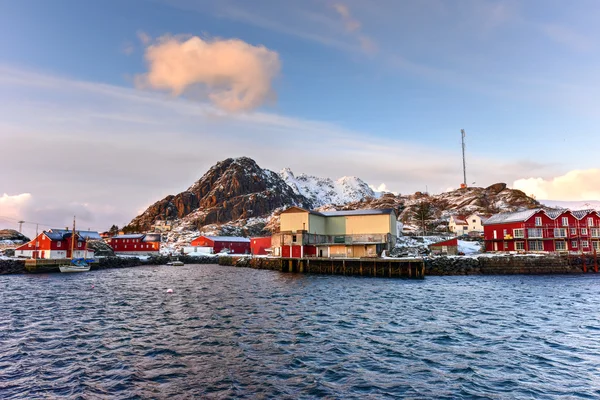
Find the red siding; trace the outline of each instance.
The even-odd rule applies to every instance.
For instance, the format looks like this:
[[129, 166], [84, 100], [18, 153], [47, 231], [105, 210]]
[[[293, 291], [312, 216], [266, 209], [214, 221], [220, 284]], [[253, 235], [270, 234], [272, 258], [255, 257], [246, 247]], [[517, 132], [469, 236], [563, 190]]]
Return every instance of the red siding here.
[[214, 241], [203, 236], [200, 236], [192, 241], [191, 245], [195, 247], [212, 247], [214, 253], [219, 253], [224, 249], [228, 249], [234, 254], [250, 254], [250, 242], [228, 241], [224, 236], [222, 240], [214, 240]]
[[265, 255], [270, 254], [265, 250], [270, 248], [271, 246], [271, 237], [262, 237], [260, 238], [252, 238], [251, 241], [251, 253], [254, 255]]
[[[52, 240], [42, 232], [34, 239], [29, 242], [22, 245], [15, 249], [15, 251], [26, 250], [34, 251], [33, 256], [36, 259], [35, 249], [36, 251], [36, 241], [38, 242], [37, 246], [37, 250], [40, 251], [40, 258], [46, 258], [49, 256], [49, 252], [53, 250], [66, 250], [67, 258], [71, 258], [71, 239], [70, 237], [63, 240]], [[78, 240], [75, 245], [75, 250], [81, 250], [85, 249], [85, 240]]]
[[[600, 216], [595, 212], [589, 213], [579, 221], [570, 211], [565, 211], [555, 219], [550, 218], [545, 212], [540, 211], [525, 221], [502, 224], [484, 225], [484, 235], [486, 251], [521, 251], [516, 248], [516, 242], [523, 242], [523, 251], [534, 251], [532, 240], [536, 241], [543, 246], [542, 251], [553, 252], [558, 251], [593, 252], [593, 242], [600, 240], [597, 236], [593, 238], [591, 229], [600, 228]], [[528, 229], [541, 229], [542, 238], [531, 238]], [[525, 238], [514, 238], [514, 229], [523, 229]], [[541, 224], [535, 225], [535, 217], [541, 217]], [[557, 242], [565, 242], [564, 247], [557, 249]], [[588, 218], [592, 218], [593, 224], [588, 226]], [[563, 224], [563, 217], [567, 219], [567, 225]], [[587, 246], [583, 245], [587, 242]]]
[[317, 252], [317, 248], [314, 246], [305, 245], [302, 252], [302, 245], [292, 245], [291, 248], [291, 257], [290, 254], [290, 246], [282, 246], [282, 257], [287, 258], [300, 258], [302, 253], [304, 257], [316, 256]]
[[138, 252], [142, 253], [155, 252], [159, 252], [160, 248], [160, 242], [144, 242], [140, 239], [112, 238], [109, 243], [110, 247], [116, 252]]

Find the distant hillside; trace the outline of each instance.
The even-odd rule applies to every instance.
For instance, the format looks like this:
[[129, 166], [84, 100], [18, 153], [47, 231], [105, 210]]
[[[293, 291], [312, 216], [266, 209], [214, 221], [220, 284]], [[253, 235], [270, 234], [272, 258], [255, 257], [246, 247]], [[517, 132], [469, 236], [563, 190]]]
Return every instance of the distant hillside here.
[[397, 195], [390, 193], [375, 193], [366, 182], [357, 177], [344, 177], [336, 180], [303, 174], [295, 175], [287, 168], [278, 173], [259, 167], [254, 160], [246, 157], [225, 159], [208, 170], [202, 177], [185, 191], [158, 201], [132, 220], [126, 228], [134, 230], [148, 230], [157, 220], [173, 220], [175, 229], [169, 235], [170, 240], [178, 240], [203, 234], [241, 235], [248, 236], [268, 235], [279, 229], [279, 213], [289, 206], [295, 205], [309, 209], [331, 210], [338, 209], [394, 208], [403, 222], [409, 225], [420, 225], [424, 221], [419, 211], [427, 211], [426, 219], [429, 227], [443, 229], [451, 215], [478, 212], [484, 214], [540, 207], [540, 203], [518, 190], [509, 189], [503, 182], [484, 188], [467, 188], [434, 195], [419, 192], [407, 195]]

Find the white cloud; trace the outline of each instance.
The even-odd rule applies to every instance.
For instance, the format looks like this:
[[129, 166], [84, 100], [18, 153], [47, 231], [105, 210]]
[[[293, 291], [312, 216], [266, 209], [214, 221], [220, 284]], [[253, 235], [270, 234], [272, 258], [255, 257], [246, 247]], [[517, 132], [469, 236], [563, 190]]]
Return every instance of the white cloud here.
[[537, 199], [564, 200], [578, 201], [583, 200], [595, 200], [600, 199], [600, 169], [589, 169], [585, 170], [576, 170], [570, 171], [563, 175], [547, 179], [539, 177], [535, 178], [519, 179], [514, 182], [513, 187], [522, 191], [529, 195], [533, 194]]
[[280, 72], [280, 62], [278, 53], [263, 46], [254, 46], [238, 39], [203, 39], [197, 36], [189, 37], [164, 36], [148, 44], [145, 51], [145, 57], [148, 64], [148, 73], [136, 76], [137, 87], [171, 91], [177, 97], [197, 85], [202, 85], [206, 89], [208, 98], [217, 106], [228, 111], [247, 111], [258, 107], [274, 96], [272, 82]]
[[7, 217], [13, 219], [19, 219], [23, 217], [22, 213], [25, 208], [31, 201], [32, 197], [30, 193], [23, 193], [15, 195], [9, 195], [5, 192], [0, 198], [0, 217]]

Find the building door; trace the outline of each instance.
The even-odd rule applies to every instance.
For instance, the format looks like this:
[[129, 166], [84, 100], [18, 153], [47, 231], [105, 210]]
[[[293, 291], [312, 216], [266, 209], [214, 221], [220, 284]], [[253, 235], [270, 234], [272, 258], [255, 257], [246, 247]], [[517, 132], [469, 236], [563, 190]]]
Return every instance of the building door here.
[[323, 250], [321, 249], [319, 249], [319, 257], [322, 258], [323, 256]]
[[498, 251], [498, 243], [496, 242], [494, 242], [494, 251]]

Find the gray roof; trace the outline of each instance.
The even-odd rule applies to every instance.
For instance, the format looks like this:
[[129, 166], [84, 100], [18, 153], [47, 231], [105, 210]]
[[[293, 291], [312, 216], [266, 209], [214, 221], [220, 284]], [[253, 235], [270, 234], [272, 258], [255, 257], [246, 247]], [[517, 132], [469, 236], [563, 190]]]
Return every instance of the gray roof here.
[[327, 211], [321, 212], [311, 211], [311, 213], [327, 217], [340, 216], [348, 216], [371, 215], [378, 215], [391, 214], [396, 212], [392, 209], [364, 209], [362, 210], [351, 210], [331, 211]]
[[[47, 231], [46, 230], [45, 234], [49, 239], [54, 240], [62, 240], [64, 239], [66, 235], [62, 233]], [[66, 237], [70, 237], [71, 232], [69, 230], [68, 236]]]
[[226, 236], [202, 236], [214, 242], [221, 242], [225, 241], [232, 242], [250, 242], [249, 238], [242, 237]]
[[121, 235], [117, 235], [112, 237], [112, 238], [117, 239], [141, 239], [146, 235], [142, 234], [125, 234]]
[[[96, 231], [85, 231], [77, 230], [77, 234], [82, 238], [93, 240], [101, 240], [101, 238], [98, 232]], [[71, 230], [61, 229], [57, 229], [51, 228], [50, 232], [62, 235], [64, 237], [65, 235], [69, 235], [71, 234]]]
[[579, 210], [571, 211], [571, 212], [576, 218], [580, 220], [584, 218], [591, 213], [597, 213], [597, 211], [592, 209], [586, 209], [584, 210]]
[[501, 224], [505, 223], [520, 222], [526, 221], [528, 219], [536, 213], [543, 210], [539, 208], [533, 209], [515, 212], [504, 213], [496, 214], [492, 216], [484, 222], [484, 225]]

